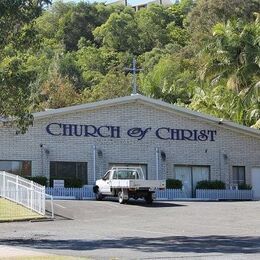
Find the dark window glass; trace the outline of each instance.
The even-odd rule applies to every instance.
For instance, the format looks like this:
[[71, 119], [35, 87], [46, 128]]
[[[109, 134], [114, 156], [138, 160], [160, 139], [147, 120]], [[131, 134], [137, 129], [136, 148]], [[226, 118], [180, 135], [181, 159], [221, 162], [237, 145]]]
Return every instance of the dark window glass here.
[[59, 162], [51, 161], [50, 164], [50, 178], [53, 179], [62, 179], [66, 180], [78, 179], [82, 180], [83, 185], [85, 185], [88, 183], [87, 176], [87, 163], [85, 162]]
[[239, 185], [240, 184], [245, 184], [245, 167], [243, 166], [233, 166], [233, 184]]
[[14, 174], [26, 177], [31, 176], [31, 161], [0, 161], [0, 171], [5, 171]]

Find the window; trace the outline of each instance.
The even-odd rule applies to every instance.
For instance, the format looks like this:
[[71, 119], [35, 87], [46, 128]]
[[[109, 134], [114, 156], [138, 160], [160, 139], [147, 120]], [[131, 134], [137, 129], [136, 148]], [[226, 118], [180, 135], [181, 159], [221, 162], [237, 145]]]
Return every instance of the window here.
[[4, 171], [15, 174], [25, 177], [31, 176], [32, 174], [32, 162], [30, 161], [0, 161], [0, 171]]
[[131, 168], [137, 168], [141, 167], [143, 174], [142, 176], [142, 174], [138, 172], [140, 180], [141, 179], [142, 179], [144, 175], [145, 179], [148, 179], [147, 164], [135, 164], [129, 163], [131, 164], [127, 163], [110, 163], [109, 166], [110, 168], [115, 167], [115, 168], [119, 167], [123, 168], [127, 167], [126, 168], [130, 167]]
[[245, 184], [245, 167], [243, 166], [233, 166], [233, 172], [232, 170], [233, 176], [233, 184], [237, 185], [241, 184]]
[[0, 161], [0, 171], [5, 171], [14, 174], [19, 175], [25, 177], [31, 176], [31, 161]]
[[125, 169], [126, 170], [122, 169], [124, 170], [116, 170], [115, 179], [139, 179], [139, 175], [137, 171], [133, 170], [129, 170]]
[[50, 178], [53, 179], [75, 180], [77, 179], [82, 181], [83, 185], [85, 185], [88, 183], [87, 176], [87, 163], [85, 162], [63, 162], [51, 161], [50, 164]]

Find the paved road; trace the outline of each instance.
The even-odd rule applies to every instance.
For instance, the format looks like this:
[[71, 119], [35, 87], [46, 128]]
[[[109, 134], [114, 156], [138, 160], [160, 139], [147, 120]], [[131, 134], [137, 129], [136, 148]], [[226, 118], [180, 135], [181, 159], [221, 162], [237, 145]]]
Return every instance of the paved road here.
[[125, 205], [121, 205], [113, 201], [55, 201], [56, 213], [61, 214], [55, 221], [41, 222], [0, 223], [0, 245], [14, 246], [21, 249], [28, 249], [44, 253], [77, 256], [84, 256], [96, 259], [108, 258], [139, 259], [177, 258], [190, 259], [260, 259], [260, 202], [155, 202], [152, 206], [147, 206], [142, 201], [132, 202]]

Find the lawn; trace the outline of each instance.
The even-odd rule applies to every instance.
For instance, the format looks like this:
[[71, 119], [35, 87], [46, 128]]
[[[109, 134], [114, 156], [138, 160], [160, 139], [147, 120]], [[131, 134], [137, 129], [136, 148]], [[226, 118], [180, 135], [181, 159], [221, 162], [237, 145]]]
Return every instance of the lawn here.
[[20, 205], [16, 203], [3, 198], [0, 198], [0, 221], [10, 221], [32, 219], [36, 218], [40, 218], [43, 217], [39, 214], [26, 208], [26, 207]]

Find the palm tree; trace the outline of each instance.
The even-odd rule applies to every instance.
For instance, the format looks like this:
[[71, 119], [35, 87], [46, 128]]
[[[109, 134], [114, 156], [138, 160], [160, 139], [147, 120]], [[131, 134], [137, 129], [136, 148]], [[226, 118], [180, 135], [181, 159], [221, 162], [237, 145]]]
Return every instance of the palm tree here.
[[260, 27], [259, 14], [256, 14], [257, 18], [255, 22], [246, 24], [239, 20], [228, 21], [227, 24], [219, 23], [214, 26], [213, 31], [215, 42], [209, 44], [200, 54], [203, 60], [201, 69], [200, 71], [201, 79], [208, 82], [213, 89], [221, 83], [225, 82], [226, 88], [231, 90], [233, 94], [231, 93], [230, 107], [234, 109], [230, 115], [233, 120], [248, 125], [255, 123], [259, 119], [260, 111], [260, 96], [259, 94], [260, 84]]

